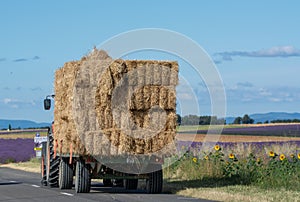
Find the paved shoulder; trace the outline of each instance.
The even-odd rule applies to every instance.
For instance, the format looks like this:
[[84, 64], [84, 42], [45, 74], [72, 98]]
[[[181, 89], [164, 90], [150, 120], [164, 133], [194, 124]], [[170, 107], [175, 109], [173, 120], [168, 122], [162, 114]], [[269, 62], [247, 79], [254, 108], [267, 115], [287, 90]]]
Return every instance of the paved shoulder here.
[[103, 187], [101, 183], [92, 184], [91, 193], [79, 194], [75, 194], [74, 186], [72, 190], [61, 190], [57, 188], [53, 188], [45, 187], [41, 186], [40, 181], [40, 175], [36, 173], [32, 173], [8, 168], [4, 168], [0, 167], [0, 201], [8, 201], [12, 202], [21, 201], [64, 201], [101, 201], [108, 202], [112, 201], [127, 202], [149, 202], [158, 201], [162, 202], [185, 201], [196, 201], [205, 202], [208, 200], [203, 200], [192, 198], [182, 197], [177, 195], [167, 194], [146, 194], [144, 190], [130, 191], [125, 190], [122, 188], [111, 188]]

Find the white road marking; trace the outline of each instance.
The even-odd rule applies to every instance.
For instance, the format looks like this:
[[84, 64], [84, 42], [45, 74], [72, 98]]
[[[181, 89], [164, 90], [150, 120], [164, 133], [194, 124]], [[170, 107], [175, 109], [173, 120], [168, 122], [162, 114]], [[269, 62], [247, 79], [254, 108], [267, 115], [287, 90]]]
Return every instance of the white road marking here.
[[181, 197], [177, 197], [178, 200], [199, 200], [196, 198], [182, 197]]
[[64, 192], [60, 192], [61, 194], [69, 196], [74, 196], [74, 194], [72, 194]]
[[35, 185], [30, 185], [33, 187], [39, 188], [41, 186]]

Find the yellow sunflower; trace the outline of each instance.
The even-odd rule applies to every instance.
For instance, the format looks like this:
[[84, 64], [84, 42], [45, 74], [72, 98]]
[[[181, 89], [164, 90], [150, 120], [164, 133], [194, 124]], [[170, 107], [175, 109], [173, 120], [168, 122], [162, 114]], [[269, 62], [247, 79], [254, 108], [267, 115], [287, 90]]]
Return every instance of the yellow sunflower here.
[[270, 157], [274, 157], [275, 155], [276, 154], [272, 151], [270, 151], [269, 154]]
[[294, 154], [290, 154], [290, 158], [294, 158], [296, 156]]
[[215, 145], [214, 148], [217, 152], [218, 151], [220, 150], [220, 146], [219, 145]]
[[191, 160], [195, 163], [197, 163], [197, 158], [195, 157]]
[[282, 162], [285, 158], [285, 155], [283, 154], [282, 153], [279, 157], [279, 158]]
[[299, 160], [300, 158], [300, 154], [299, 152], [297, 156], [298, 158]]
[[231, 153], [230, 152], [229, 157], [230, 159], [234, 159], [235, 157], [235, 155]]
[[207, 155], [203, 158], [206, 160], [210, 159], [209, 158]]

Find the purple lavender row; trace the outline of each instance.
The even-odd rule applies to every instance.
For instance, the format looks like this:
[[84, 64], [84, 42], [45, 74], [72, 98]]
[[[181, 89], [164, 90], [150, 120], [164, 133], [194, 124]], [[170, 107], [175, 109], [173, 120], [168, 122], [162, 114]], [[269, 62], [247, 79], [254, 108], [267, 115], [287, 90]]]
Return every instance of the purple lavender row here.
[[[289, 124], [287, 125], [281, 125], [261, 126], [255, 126], [251, 127], [251, 126], [236, 128], [224, 128], [222, 132], [222, 134], [243, 135], [251, 135], [272, 136], [283, 136], [296, 137], [300, 137], [300, 124]], [[194, 133], [201, 134], [205, 134], [209, 131], [205, 130], [199, 130], [195, 131], [183, 131], [178, 133], [187, 134], [196, 134]], [[213, 129], [212, 131], [211, 129], [210, 133], [214, 133]]]
[[[214, 145], [218, 145], [224, 150], [236, 152], [237, 155], [241, 155], [246, 152], [246, 153], [250, 151], [251, 150], [254, 154], [261, 155], [261, 154], [266, 152], [266, 148], [268, 150], [272, 150], [275, 148], [283, 148], [287, 151], [286, 155], [292, 154], [292, 153], [296, 154], [300, 152], [300, 141], [273, 141], [271, 142], [234, 142], [236, 143], [230, 142], [217, 142], [212, 144], [210, 149], [213, 151], [213, 147]], [[208, 152], [206, 146], [204, 149], [203, 146], [205, 143], [200, 142], [182, 141], [177, 141], [177, 150], [180, 151], [184, 150], [184, 152], [188, 151], [195, 154], [195, 155], [199, 155], [202, 152]], [[245, 149], [248, 151], [241, 151], [241, 149]]]
[[34, 143], [33, 139], [23, 139], [17, 138], [19, 139], [0, 139], [0, 163], [15, 162], [21, 162], [30, 160], [30, 158], [34, 157], [35, 154], [34, 149]]

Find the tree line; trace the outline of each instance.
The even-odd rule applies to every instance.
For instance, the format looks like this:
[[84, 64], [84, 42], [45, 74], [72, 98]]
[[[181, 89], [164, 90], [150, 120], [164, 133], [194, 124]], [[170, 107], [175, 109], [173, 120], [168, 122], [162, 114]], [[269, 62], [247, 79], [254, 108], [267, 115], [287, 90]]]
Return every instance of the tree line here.
[[234, 119], [233, 124], [253, 124], [255, 120], [251, 118], [250, 117], [248, 114], [246, 114], [242, 117], [239, 116]]
[[277, 120], [272, 120], [271, 123], [300, 123], [300, 119], [275, 119]]
[[202, 116], [192, 115], [188, 115], [181, 117], [178, 113], [177, 116], [177, 124], [180, 125], [211, 125], [209, 124], [217, 125], [221, 125], [226, 124], [226, 122], [224, 118], [219, 118], [216, 116]]
[[[178, 113], [177, 116], [177, 124], [180, 125], [211, 125], [209, 124], [216, 125], [221, 125], [226, 124], [226, 120], [223, 118], [219, 118], [216, 116], [202, 116], [192, 115], [188, 115], [181, 117]], [[245, 114], [243, 117], [239, 116], [235, 118], [233, 122], [228, 124], [254, 124], [255, 120], [251, 118], [248, 114]], [[272, 123], [300, 123], [300, 119], [278, 119], [270, 121], [268, 120], [264, 121], [265, 124]], [[257, 122], [257, 124], [262, 124], [262, 122]]]

